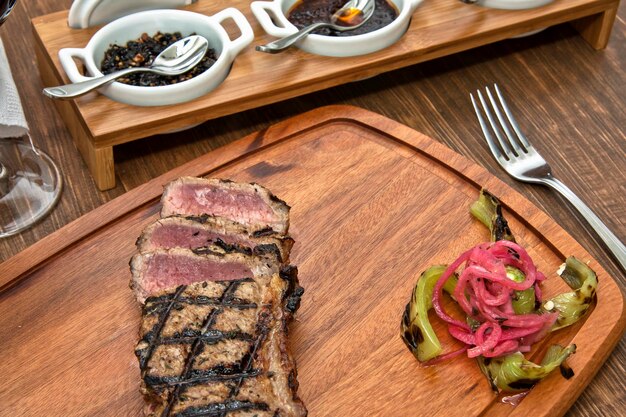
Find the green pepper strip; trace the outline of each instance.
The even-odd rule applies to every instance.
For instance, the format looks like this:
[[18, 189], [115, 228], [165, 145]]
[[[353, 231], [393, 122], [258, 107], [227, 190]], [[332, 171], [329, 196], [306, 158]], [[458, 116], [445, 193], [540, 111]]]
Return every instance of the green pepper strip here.
[[[513, 291], [512, 306], [516, 314], [527, 314], [534, 313], [536, 308], [536, 299], [534, 286], [533, 286], [525, 290], [517, 290]], [[514, 281], [519, 282], [524, 282], [525, 276], [523, 272], [517, 268], [507, 265], [506, 267], [507, 276]]]
[[571, 370], [567, 367], [564, 362], [576, 349], [576, 345], [571, 344], [568, 348], [564, 348], [558, 345], [554, 345], [549, 348], [540, 365], [534, 363], [525, 359], [522, 353], [517, 352], [500, 358], [489, 358], [479, 357], [478, 362], [481, 369], [488, 378], [494, 391], [502, 390], [505, 391], [515, 391], [526, 390], [530, 388], [540, 380], [545, 377], [557, 367], [561, 367], [563, 375], [567, 378], [572, 376]]
[[485, 225], [491, 231], [491, 241], [507, 240], [515, 243], [515, 239], [509, 227], [507, 222], [502, 213], [502, 209], [500, 201], [494, 196], [483, 188], [480, 192], [479, 198], [470, 207], [470, 213]]
[[[413, 354], [420, 362], [424, 362], [434, 358], [441, 354], [442, 350], [441, 345], [436, 335], [428, 318], [428, 312], [432, 307], [432, 298], [435, 285], [439, 278], [446, 269], [446, 265], [437, 265], [429, 268], [421, 274], [414, 288], [410, 302], [406, 306], [401, 325], [401, 334], [404, 341]], [[443, 288], [449, 294], [453, 294], [457, 281], [457, 277], [453, 275], [448, 279]]]
[[551, 330], [554, 331], [571, 325], [580, 319], [588, 310], [596, 295], [598, 281], [596, 273], [584, 263], [573, 257], [567, 257], [563, 270], [560, 274], [561, 278], [575, 291], [560, 294], [545, 302], [542, 307], [543, 311], [551, 312], [558, 311], [559, 315], [554, 325]]

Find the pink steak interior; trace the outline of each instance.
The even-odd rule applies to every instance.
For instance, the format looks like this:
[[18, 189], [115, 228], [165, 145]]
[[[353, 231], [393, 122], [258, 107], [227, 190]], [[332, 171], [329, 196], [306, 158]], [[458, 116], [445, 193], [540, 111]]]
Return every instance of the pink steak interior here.
[[191, 257], [157, 253], [150, 259], [143, 277], [143, 286], [145, 291], [149, 294], [153, 294], [162, 289], [185, 285], [201, 281], [218, 281], [239, 279], [253, 276], [252, 271], [246, 266], [240, 263], [232, 262], [218, 262], [201, 257]]
[[244, 224], [252, 224], [258, 222], [270, 224], [276, 221], [273, 211], [258, 193], [252, 193], [234, 190], [227, 190], [216, 187], [197, 184], [185, 184], [177, 188], [177, 195], [171, 196], [170, 203], [175, 207], [177, 212], [189, 215], [199, 215], [206, 214], [229, 218]]

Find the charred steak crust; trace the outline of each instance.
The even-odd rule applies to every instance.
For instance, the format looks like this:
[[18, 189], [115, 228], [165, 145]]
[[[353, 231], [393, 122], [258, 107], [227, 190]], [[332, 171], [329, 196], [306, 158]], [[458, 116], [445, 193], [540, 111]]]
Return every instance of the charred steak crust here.
[[285, 311], [290, 314], [290, 320], [298, 309], [300, 305], [301, 298], [304, 293], [304, 288], [299, 285], [298, 276], [298, 271], [296, 265], [284, 265], [280, 271], [280, 277], [288, 283], [288, 287], [284, 294], [283, 303]]
[[279, 234], [268, 228], [252, 232], [242, 225], [233, 221], [215, 216], [204, 215], [195, 216], [173, 216], [160, 219], [146, 227], [135, 243], [140, 253], [161, 248], [166, 249], [174, 247], [183, 247], [191, 249], [222, 243], [252, 248], [259, 245], [276, 244], [281, 254], [282, 262], [289, 263], [288, 255], [294, 243], [291, 237]]
[[[164, 291], [148, 298], [143, 308], [144, 324], [136, 351], [143, 379], [142, 391], [159, 404], [150, 417], [225, 416], [238, 410], [259, 410], [281, 415], [305, 416], [306, 411], [296, 394], [297, 386], [295, 365], [287, 349], [287, 321], [281, 304], [273, 303], [275, 296], [249, 290], [257, 284], [251, 278], [222, 282], [201, 282]], [[285, 402], [276, 395], [275, 380], [285, 379], [291, 397]], [[290, 285], [282, 278], [276, 276], [270, 287], [272, 291], [287, 292]], [[198, 396], [211, 397], [211, 402], [198, 402]], [[276, 369], [269, 369], [267, 363], [280, 363]], [[277, 358], [267, 357], [273, 352], [280, 352]], [[251, 299], [241, 298], [241, 294], [252, 294]], [[280, 349], [271, 349], [273, 343]]]
[[223, 256], [229, 253], [238, 253], [249, 256], [256, 256], [269, 258], [274, 260], [275, 262], [282, 263], [282, 256], [278, 247], [274, 244], [264, 244], [258, 245], [252, 248], [236, 244], [228, 244], [219, 239], [209, 246], [196, 248], [192, 249], [192, 252], [199, 255], [212, 254], [220, 256]]

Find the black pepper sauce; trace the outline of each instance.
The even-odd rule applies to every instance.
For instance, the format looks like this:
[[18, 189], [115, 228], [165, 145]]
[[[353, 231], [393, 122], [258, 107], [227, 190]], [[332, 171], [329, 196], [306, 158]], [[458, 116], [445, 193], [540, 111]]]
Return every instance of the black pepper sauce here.
[[[143, 67], [150, 66], [154, 60], [162, 51], [175, 42], [183, 38], [181, 32], [167, 33], [158, 32], [150, 37], [146, 32], [137, 40], [129, 41], [126, 45], [122, 46], [115, 44], [109, 47], [101, 64], [101, 70], [104, 75], [130, 67]], [[202, 73], [211, 67], [217, 59], [217, 55], [213, 49], [209, 49], [203, 59], [192, 69], [182, 74], [173, 76], [163, 76], [147, 72], [130, 74], [115, 81], [137, 86], [163, 86], [178, 83], [192, 78]]]
[[[330, 17], [345, 4], [347, 0], [298, 0], [287, 13], [287, 19], [295, 26], [299, 29], [301, 29], [313, 23], [322, 22], [330, 22]], [[350, 36], [368, 33], [386, 26], [396, 19], [399, 14], [398, 10], [394, 4], [386, 0], [375, 0], [375, 11], [368, 21], [356, 29], [343, 32], [337, 31], [327, 28], [320, 28], [312, 33], [323, 35], [332, 36]], [[360, 14], [346, 18], [358, 18]], [[350, 20], [350, 22], [355, 24], [359, 21]], [[349, 23], [344, 17], [344, 24]]]

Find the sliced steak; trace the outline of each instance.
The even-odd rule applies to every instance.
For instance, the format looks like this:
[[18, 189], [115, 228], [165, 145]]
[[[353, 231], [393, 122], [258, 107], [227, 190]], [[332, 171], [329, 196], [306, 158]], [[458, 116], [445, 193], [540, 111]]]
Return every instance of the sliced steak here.
[[287, 347], [288, 323], [299, 306], [303, 290], [298, 283], [297, 268], [287, 264], [293, 240], [286, 235], [289, 224], [289, 206], [259, 185], [188, 177], [176, 180], [166, 186], [163, 198], [162, 219], [147, 227], [137, 241], [138, 253], [131, 260], [131, 286], [137, 298], [143, 304], [140, 338], [135, 351], [139, 361], [143, 381], [141, 389], [149, 402], [148, 417], [302, 417], [308, 414], [297, 394], [297, 379], [295, 363]]
[[198, 178], [194, 177], [182, 177], [166, 185], [162, 198], [162, 206], [161, 217], [168, 217], [173, 215], [194, 216], [205, 215], [217, 216], [232, 220], [243, 225], [252, 232], [270, 228], [280, 234], [286, 234], [289, 226], [289, 206], [265, 188], [257, 184], [237, 183], [227, 180]]
[[143, 377], [142, 391], [152, 403], [150, 417], [217, 416], [233, 417], [238, 416], [297, 417], [306, 416], [307, 412], [297, 395], [296, 366], [286, 347], [287, 327], [286, 303], [295, 295], [289, 291], [298, 285], [290, 281], [288, 275], [273, 274], [268, 283], [262, 284], [255, 279], [245, 278], [226, 281], [199, 282], [157, 292], [146, 300], [143, 310], [143, 320], [136, 352]]
[[175, 216], [160, 219], [148, 226], [137, 241], [137, 246], [140, 252], [152, 251], [158, 249], [166, 249], [178, 247], [193, 249], [223, 242], [229, 245], [237, 245], [253, 249], [259, 245], [275, 244], [280, 251], [282, 263], [288, 263], [289, 254], [294, 242], [292, 238], [275, 233], [272, 229], [265, 229], [250, 233], [247, 228], [240, 224], [224, 218], [206, 215], [185, 217]]

